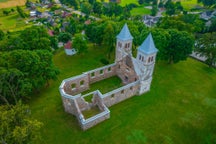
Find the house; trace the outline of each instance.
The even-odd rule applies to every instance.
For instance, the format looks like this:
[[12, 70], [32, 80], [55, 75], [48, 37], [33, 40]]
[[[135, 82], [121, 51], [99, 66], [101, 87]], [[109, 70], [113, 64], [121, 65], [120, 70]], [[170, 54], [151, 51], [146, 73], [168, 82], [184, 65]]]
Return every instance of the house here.
[[41, 17], [42, 13], [36, 10], [31, 10], [30, 13], [30, 17]]
[[72, 43], [73, 42], [69, 41], [64, 45], [64, 48], [66, 55], [70, 55], [70, 56], [75, 54], [78, 52], [73, 48], [72, 47]]
[[[59, 88], [65, 111], [75, 116], [77, 119], [82, 129], [86, 130], [92, 127], [105, 120], [110, 118], [110, 112], [109, 107], [130, 98], [134, 96], [140, 96], [149, 91], [151, 85], [153, 72], [156, 59], [156, 55], [158, 51], [154, 43], [151, 32], [147, 37], [142, 44], [138, 47], [137, 54], [136, 58], [133, 57], [132, 53], [133, 37], [130, 32], [127, 25], [126, 23], [116, 38], [116, 51], [115, 62], [112, 64], [82, 73], [81, 75], [76, 76], [63, 80]], [[82, 93], [90, 88], [90, 84], [91, 84], [113, 76], [118, 76], [122, 81], [123, 86], [107, 93], [101, 93], [100, 90], [97, 90], [84, 95]], [[98, 113], [94, 115], [89, 118], [84, 115], [84, 112], [95, 108], [98, 108]], [[86, 101], [85, 97], [90, 97], [92, 101]]]
[[54, 32], [53, 31], [49, 29], [48, 32], [49, 37], [50, 36], [54, 36]]
[[143, 17], [143, 21], [146, 26], [151, 27], [153, 26], [159, 21], [160, 17], [159, 16], [155, 16], [145, 15]]

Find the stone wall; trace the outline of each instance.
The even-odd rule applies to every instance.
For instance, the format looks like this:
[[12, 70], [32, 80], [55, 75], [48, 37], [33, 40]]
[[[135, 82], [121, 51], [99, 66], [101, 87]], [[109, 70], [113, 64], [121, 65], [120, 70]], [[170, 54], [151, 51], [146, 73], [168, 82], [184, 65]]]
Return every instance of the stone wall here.
[[113, 64], [99, 68], [96, 69], [91, 71], [86, 72], [88, 75], [90, 83], [91, 84], [96, 82], [110, 77], [116, 75], [116, 65], [115, 63]]
[[118, 62], [117, 63], [116, 68], [116, 72], [118, 76], [119, 77], [121, 78], [124, 84], [132, 83], [133, 82], [138, 80], [138, 77], [135, 71], [134, 72], [134, 67], [132, 61], [132, 59], [128, 56], [124, 58], [122, 58], [124, 59]]
[[93, 92], [94, 96], [93, 97], [93, 101], [92, 105], [94, 106], [97, 105], [101, 112], [101, 113], [98, 114], [94, 116], [87, 119], [85, 119], [85, 118], [81, 116], [81, 119], [78, 119], [81, 125], [81, 128], [84, 130], [88, 129], [105, 120], [109, 118], [110, 116], [110, 112], [106, 106], [105, 106], [101, 97], [102, 97], [102, 95], [98, 89], [97, 91]]
[[94, 116], [89, 118], [85, 120], [86, 119], [80, 119], [79, 121], [81, 125], [81, 128], [84, 130], [86, 130], [92, 127], [105, 120], [110, 118], [110, 112], [107, 108], [107, 110]]
[[65, 81], [64, 88], [65, 93], [69, 94], [70, 95], [75, 95], [80, 93], [88, 89], [89, 89], [89, 81], [88, 74], [84, 74], [74, 77], [64, 80]]
[[132, 83], [131, 83], [125, 86], [121, 87], [117, 89], [107, 93], [102, 96], [103, 102], [107, 107], [109, 107], [120, 102], [133, 96], [138, 94], [139, 88], [140, 88], [139, 85], [139, 81], [137, 81]]

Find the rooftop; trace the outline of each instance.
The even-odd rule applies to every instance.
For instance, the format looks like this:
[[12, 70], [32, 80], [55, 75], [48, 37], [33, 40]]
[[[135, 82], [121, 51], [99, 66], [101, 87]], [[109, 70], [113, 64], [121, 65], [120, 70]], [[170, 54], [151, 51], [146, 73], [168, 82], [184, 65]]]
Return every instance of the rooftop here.
[[121, 31], [117, 36], [118, 39], [125, 40], [132, 40], [133, 38], [128, 28], [127, 24], [125, 24]]
[[155, 46], [151, 33], [150, 33], [143, 43], [142, 44], [138, 49], [138, 51], [140, 51], [145, 54], [150, 54], [158, 52], [158, 50]]

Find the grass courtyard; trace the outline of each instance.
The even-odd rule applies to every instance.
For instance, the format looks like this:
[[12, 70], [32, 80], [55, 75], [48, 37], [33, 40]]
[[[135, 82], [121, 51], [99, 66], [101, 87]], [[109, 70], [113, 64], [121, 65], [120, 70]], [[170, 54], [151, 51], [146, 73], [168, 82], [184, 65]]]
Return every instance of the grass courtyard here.
[[[50, 87], [43, 90], [31, 100], [30, 104], [33, 116], [44, 123], [42, 131], [42, 141], [34, 143], [48, 143], [57, 144], [62, 143], [66, 144], [73, 143], [99, 143], [108, 144], [112, 143], [116, 144], [135, 143], [161, 143], [168, 144], [175, 143], [182, 144], [189, 143], [191, 144], [216, 143], [216, 75], [216, 70], [208, 67], [204, 64], [190, 58], [186, 61], [181, 62], [173, 65], [169, 65], [165, 62], [159, 61], [156, 64], [151, 91], [141, 96], [136, 96], [132, 98], [111, 107], [111, 118], [88, 130], [83, 132], [80, 128], [75, 117], [64, 112], [61, 99], [58, 88], [62, 80], [64, 79], [101, 66], [100, 59], [107, 54], [102, 47], [93, 47], [85, 55], [77, 55], [70, 57], [65, 55], [62, 49], [55, 54], [54, 61], [61, 71], [57, 81], [52, 81]], [[98, 85], [99, 89], [106, 86]]]

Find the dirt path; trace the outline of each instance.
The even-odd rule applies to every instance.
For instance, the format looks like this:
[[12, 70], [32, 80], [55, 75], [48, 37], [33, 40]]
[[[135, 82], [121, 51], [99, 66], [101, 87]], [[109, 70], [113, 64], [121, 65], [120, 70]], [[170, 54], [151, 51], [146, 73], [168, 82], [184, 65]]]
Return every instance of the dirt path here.
[[5, 8], [19, 6], [25, 5], [26, 0], [9, 0], [5, 2], [0, 2], [0, 8]]

